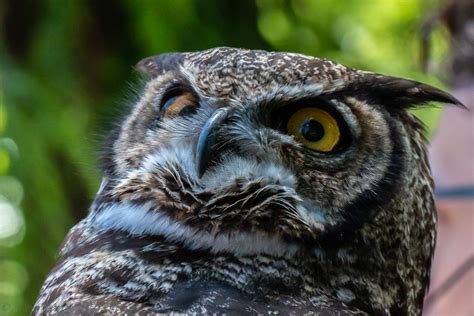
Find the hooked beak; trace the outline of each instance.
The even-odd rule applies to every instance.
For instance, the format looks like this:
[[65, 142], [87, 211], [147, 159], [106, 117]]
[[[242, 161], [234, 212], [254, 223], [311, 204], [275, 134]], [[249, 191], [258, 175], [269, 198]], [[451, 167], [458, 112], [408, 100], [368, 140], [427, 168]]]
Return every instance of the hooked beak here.
[[206, 122], [202, 128], [196, 145], [195, 158], [197, 168], [198, 176], [201, 177], [206, 170], [209, 165], [210, 161], [215, 157], [214, 153], [217, 137], [217, 136], [213, 131], [215, 127], [220, 125], [228, 116], [228, 110], [224, 108], [219, 108], [221, 109], [216, 110], [212, 115]]

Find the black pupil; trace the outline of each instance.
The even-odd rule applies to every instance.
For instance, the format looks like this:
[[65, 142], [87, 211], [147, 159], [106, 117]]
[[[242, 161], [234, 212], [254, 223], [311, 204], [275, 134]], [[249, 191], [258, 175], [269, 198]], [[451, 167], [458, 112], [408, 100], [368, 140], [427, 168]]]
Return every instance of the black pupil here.
[[321, 123], [315, 120], [306, 120], [301, 126], [300, 130], [303, 137], [307, 140], [311, 142], [315, 142], [320, 140], [323, 138], [324, 134], [324, 128]]

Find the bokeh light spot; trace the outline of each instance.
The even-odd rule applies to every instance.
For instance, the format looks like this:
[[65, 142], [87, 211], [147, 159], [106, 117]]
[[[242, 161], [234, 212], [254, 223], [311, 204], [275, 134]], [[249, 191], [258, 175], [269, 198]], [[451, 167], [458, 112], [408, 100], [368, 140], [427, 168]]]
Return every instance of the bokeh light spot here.
[[19, 211], [11, 204], [9, 202], [0, 200], [0, 239], [4, 239], [12, 237], [18, 234], [21, 230], [23, 226], [23, 219]]
[[18, 205], [22, 202], [24, 192], [23, 187], [19, 180], [13, 177], [9, 176], [0, 177], [0, 196], [11, 202], [14, 205]]

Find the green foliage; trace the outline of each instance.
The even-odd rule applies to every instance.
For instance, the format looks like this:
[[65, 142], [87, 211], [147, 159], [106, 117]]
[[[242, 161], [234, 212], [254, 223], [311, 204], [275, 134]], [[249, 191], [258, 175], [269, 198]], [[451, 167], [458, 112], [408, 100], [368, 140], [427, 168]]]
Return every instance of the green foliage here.
[[[9, 0], [0, 5], [0, 22], [2, 33], [0, 39], [0, 121], [0, 315], [7, 314], [21, 315], [29, 313], [44, 278], [55, 262], [59, 245], [70, 227], [85, 215], [100, 181], [100, 175], [95, 163], [102, 136], [126, 108], [128, 87], [134, 76], [131, 66], [143, 57], [163, 52], [199, 50], [217, 46], [230, 46], [291, 51], [329, 58], [353, 67], [411, 78], [438, 85], [436, 78], [420, 73], [417, 59], [420, 22], [434, 3], [422, 0], [358, 1], [311, 0], [203, 1], [182, 0], [170, 1], [61, 1], [57, 0], [25, 1]], [[441, 59], [447, 48], [442, 35], [435, 36], [435, 57]], [[436, 120], [437, 111], [425, 110], [420, 113], [431, 127]]]
[[[425, 1], [409, 1], [401, 0], [379, 1], [371, 0], [363, 2], [356, 0], [335, 1], [329, 0], [299, 0], [287, 1], [259, 0], [257, 2], [260, 13], [259, 22], [259, 29], [264, 38], [271, 44], [274, 49], [286, 51], [298, 51], [309, 55], [325, 57], [356, 68], [402, 77], [410, 78], [438, 86], [442, 84], [433, 76], [423, 74], [420, 70], [420, 62], [418, 57], [420, 37], [419, 31], [421, 23], [432, 3]], [[438, 118], [440, 111], [435, 109], [423, 110], [415, 111], [425, 122], [431, 130]], [[447, 46], [437, 32], [434, 42], [434, 58], [439, 60], [446, 55]]]

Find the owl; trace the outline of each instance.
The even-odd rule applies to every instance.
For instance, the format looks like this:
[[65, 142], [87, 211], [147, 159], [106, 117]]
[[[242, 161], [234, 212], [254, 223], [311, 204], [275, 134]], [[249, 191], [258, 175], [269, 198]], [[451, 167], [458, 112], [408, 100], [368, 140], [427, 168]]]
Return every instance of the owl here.
[[216, 48], [200, 52], [163, 54], [142, 60], [136, 67], [144, 76], [145, 82], [130, 112], [111, 134], [104, 146], [102, 158], [103, 180], [87, 217], [71, 229], [62, 246], [59, 260], [45, 281], [32, 314], [127, 314], [150, 315], [160, 313], [204, 314], [363, 315], [420, 315], [430, 276], [430, 268], [436, 236], [436, 215], [433, 199], [433, 186], [424, 143], [423, 124], [409, 112], [410, 108], [432, 101], [460, 104], [454, 97], [433, 87], [418, 82], [352, 69], [328, 60], [296, 54], [227, 48]]

